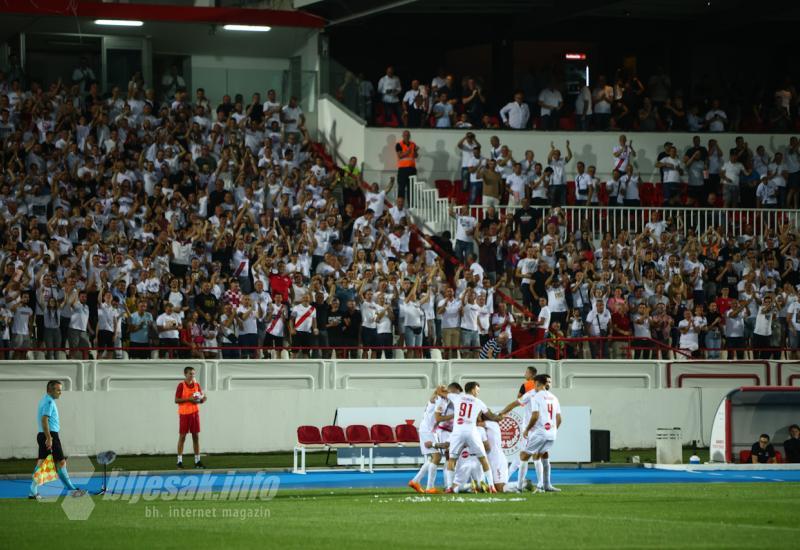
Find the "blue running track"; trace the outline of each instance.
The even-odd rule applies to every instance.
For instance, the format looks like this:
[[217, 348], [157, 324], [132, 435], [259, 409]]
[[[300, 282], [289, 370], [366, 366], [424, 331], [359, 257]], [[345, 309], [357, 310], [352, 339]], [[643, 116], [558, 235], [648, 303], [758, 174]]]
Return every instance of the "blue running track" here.
[[[170, 474], [126, 473], [115, 474], [109, 481], [110, 491], [116, 495], [140, 493], [149, 480], [156, 487], [172, 486], [173, 490], [188, 487], [205, 492], [220, 491], [243, 482], [252, 483], [255, 476], [259, 476], [259, 483], [264, 483], [267, 478], [277, 478], [279, 490], [310, 489], [341, 489], [400, 488], [405, 486], [417, 470], [393, 469], [366, 473], [354, 471], [310, 471], [305, 475], [280, 472], [261, 472], [235, 473], [214, 471]], [[553, 482], [557, 485], [608, 484], [760, 482], [800, 482], [800, 470], [746, 471], [677, 471], [642, 468], [589, 468], [585, 469], [554, 469]], [[26, 479], [0, 479], [0, 498], [25, 498], [28, 493], [30, 481]], [[94, 477], [89, 479], [73, 476], [73, 481], [79, 487], [94, 493], [101, 488], [102, 477]], [[63, 488], [59, 481], [54, 481], [40, 488], [40, 493], [45, 497], [59, 495]], [[437, 485], [442, 486], [442, 473], [440, 469], [437, 479]]]

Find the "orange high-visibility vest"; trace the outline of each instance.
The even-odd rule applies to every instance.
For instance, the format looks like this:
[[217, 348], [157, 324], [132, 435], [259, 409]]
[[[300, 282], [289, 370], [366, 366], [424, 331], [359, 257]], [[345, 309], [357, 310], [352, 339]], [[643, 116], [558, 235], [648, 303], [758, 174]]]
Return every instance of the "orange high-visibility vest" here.
[[398, 168], [412, 168], [416, 167], [416, 163], [415, 156], [416, 146], [414, 142], [404, 143], [402, 140], [398, 143], [401, 148], [401, 154], [405, 154], [408, 153], [408, 156], [403, 156], [402, 158], [398, 158]]
[[533, 380], [525, 380], [524, 384], [525, 390], [526, 393], [534, 389], [535, 387], [535, 381]]
[[[195, 392], [202, 392], [199, 384], [196, 380], [191, 387], [186, 384], [183, 380], [179, 386], [181, 389], [181, 398], [190, 400]], [[198, 412], [199, 408], [197, 404], [193, 402], [183, 402], [178, 404], [178, 411], [180, 415], [192, 414]]]

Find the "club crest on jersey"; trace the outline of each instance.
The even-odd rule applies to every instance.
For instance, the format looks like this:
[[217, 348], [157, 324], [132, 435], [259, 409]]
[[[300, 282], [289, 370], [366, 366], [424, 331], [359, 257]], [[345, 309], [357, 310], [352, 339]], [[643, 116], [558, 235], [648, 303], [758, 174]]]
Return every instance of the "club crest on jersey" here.
[[548, 421], [548, 423], [545, 423], [544, 426], [545, 430], [549, 430], [551, 429], [551, 425]]
[[464, 419], [462, 418], [458, 418], [456, 422], [459, 425], [463, 425], [464, 423]]
[[523, 418], [516, 410], [512, 410], [507, 414], [499, 424], [501, 435], [501, 440], [503, 452], [507, 456], [513, 456], [520, 451], [522, 444]]

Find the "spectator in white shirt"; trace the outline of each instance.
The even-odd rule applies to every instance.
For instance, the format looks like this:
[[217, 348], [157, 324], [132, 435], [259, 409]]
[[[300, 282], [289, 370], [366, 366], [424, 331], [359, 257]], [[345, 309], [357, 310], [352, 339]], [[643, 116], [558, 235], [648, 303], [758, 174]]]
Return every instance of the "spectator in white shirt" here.
[[439, 94], [439, 100], [433, 107], [432, 111], [435, 121], [435, 128], [449, 128], [453, 126], [455, 116], [453, 106], [448, 101], [447, 94], [443, 92], [444, 93]]
[[630, 207], [637, 207], [641, 204], [640, 199], [639, 188], [640, 174], [634, 175], [634, 170], [633, 165], [628, 164], [625, 171], [625, 174], [621, 176], [620, 180], [619, 197], [621, 197], [623, 204]]
[[612, 153], [613, 159], [613, 168], [618, 170], [622, 173], [624, 173], [632, 158], [636, 156], [635, 150], [633, 148], [632, 141], [628, 143], [627, 138], [624, 134], [619, 136], [618, 145], [614, 146]]
[[481, 156], [481, 147], [477, 147], [473, 149], [473, 157], [469, 160], [468, 169], [470, 174], [469, 189], [469, 204], [476, 204], [478, 195], [481, 194], [483, 185], [482, 170], [486, 163], [486, 159]]
[[[480, 347], [479, 331], [479, 317], [481, 310], [481, 306], [476, 303], [476, 298], [475, 293], [472, 289], [468, 289], [462, 297], [460, 312], [461, 317], [460, 322], [460, 344], [462, 348], [476, 348]], [[477, 355], [474, 349], [462, 350], [462, 357], [467, 358], [473, 358]]]
[[676, 147], [670, 144], [667, 156], [656, 162], [656, 167], [662, 169], [663, 195], [664, 206], [679, 204], [681, 198], [680, 187], [681, 177], [684, 171], [681, 160], [677, 157], [677, 151]]
[[[459, 216], [451, 207], [450, 214], [456, 219], [455, 252], [456, 257], [463, 263], [466, 259], [468, 254], [471, 254], [474, 250], [474, 231], [477, 224], [477, 219], [469, 214], [469, 207], [464, 205]], [[477, 149], [477, 154], [479, 154], [480, 149]]]
[[590, 346], [593, 358], [605, 358], [609, 357], [608, 350], [608, 342], [607, 337], [609, 336], [611, 327], [611, 314], [605, 307], [605, 302], [602, 300], [598, 300], [594, 309], [590, 310], [586, 317], [586, 333], [593, 338], [604, 338], [590, 341]]
[[412, 108], [416, 97], [420, 94], [420, 85], [419, 80], [414, 79], [411, 83], [411, 88], [405, 92], [402, 103], [404, 112]]
[[706, 113], [705, 118], [709, 131], [714, 132], [723, 132], [728, 122], [727, 115], [720, 107], [720, 101], [717, 99], [713, 99], [710, 110]]
[[729, 161], [722, 166], [720, 174], [720, 178], [723, 188], [723, 195], [724, 207], [729, 208], [734, 208], [738, 206], [739, 202], [739, 183], [741, 174], [745, 172], [745, 168], [738, 162], [735, 148], [730, 150], [730, 154]]
[[480, 148], [480, 143], [478, 142], [474, 133], [470, 131], [465, 134], [457, 144], [457, 148], [461, 153], [461, 173], [462, 191], [467, 191], [469, 187], [470, 176], [469, 165], [471, 160], [474, 156], [473, 152], [475, 148]]
[[560, 91], [556, 89], [554, 84], [550, 83], [547, 88], [543, 89], [540, 93], [538, 99], [538, 103], [540, 110], [542, 129], [547, 130], [557, 130], [560, 116], [560, 112], [563, 105], [563, 98]]
[[288, 104], [282, 108], [282, 117], [284, 124], [284, 130], [286, 134], [298, 134], [305, 126], [305, 118], [301, 108], [300, 108], [296, 97], [291, 97]]
[[[787, 185], [789, 173], [782, 152], [777, 152], [771, 163], [768, 164], [768, 171], [766, 181], [774, 190], [774, 203], [773, 207], [786, 208], [787, 200]], [[768, 200], [768, 204], [773, 202]]]
[[386, 70], [386, 74], [378, 81], [377, 91], [381, 95], [384, 109], [384, 123], [390, 122], [390, 115], [394, 116], [398, 124], [401, 122], [400, 95], [402, 89], [400, 79], [395, 75], [393, 66], [389, 66]]
[[85, 359], [88, 352], [84, 348], [88, 348], [92, 345], [89, 336], [89, 324], [90, 309], [87, 303], [87, 293], [82, 290], [79, 292], [74, 289], [70, 292], [65, 294], [64, 308], [70, 312], [70, 317], [68, 333], [69, 345], [73, 359]]
[[607, 84], [606, 79], [604, 75], [598, 76], [596, 85], [592, 93], [593, 113], [592, 119], [596, 130], [608, 130], [610, 125], [611, 111], [611, 107], [614, 97], [613, 88]]
[[509, 128], [519, 130], [526, 129], [530, 118], [530, 110], [528, 106], [524, 101], [524, 96], [521, 91], [517, 91], [514, 95], [514, 100], [503, 107], [500, 111], [500, 117], [504, 125]]
[[778, 312], [776, 308], [771, 294], [767, 294], [763, 299], [761, 304], [757, 311], [753, 334], [752, 345], [755, 350], [754, 357], [760, 359], [770, 359], [770, 336], [772, 336], [772, 322], [773, 318]]
[[178, 313], [174, 312], [173, 305], [170, 301], [165, 301], [163, 306], [164, 311], [156, 320], [156, 325], [159, 337], [159, 346], [163, 348], [171, 348], [164, 350], [165, 357], [170, 357], [176, 352], [175, 348], [180, 344], [179, 333], [181, 326], [181, 319]]
[[95, 74], [92, 69], [88, 65], [88, 57], [82, 56], [79, 61], [79, 66], [74, 69], [72, 75], [72, 82], [80, 87], [81, 92], [88, 93], [91, 84], [97, 81]]
[[571, 160], [573, 156], [570, 147], [570, 143], [568, 139], [566, 142], [566, 150], [567, 154], [565, 158], [561, 158], [561, 151], [555, 148], [554, 143], [551, 141], [551, 150], [548, 156], [548, 166], [552, 169], [553, 173], [550, 183], [550, 198], [552, 206], [566, 206], [567, 190], [566, 182], [565, 167]]
[[577, 126], [580, 131], [589, 131], [590, 122], [593, 112], [592, 92], [587, 85], [583, 85], [580, 91], [576, 97], [575, 106], [575, 112], [577, 119]]

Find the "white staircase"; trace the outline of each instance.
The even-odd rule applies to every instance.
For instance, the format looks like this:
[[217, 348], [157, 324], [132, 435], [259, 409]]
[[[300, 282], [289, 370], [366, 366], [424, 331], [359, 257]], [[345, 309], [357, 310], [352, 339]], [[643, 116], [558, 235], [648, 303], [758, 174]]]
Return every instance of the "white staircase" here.
[[440, 234], [444, 231], [450, 231], [451, 237], [455, 237], [455, 220], [449, 215], [450, 204], [449, 199], [438, 197], [438, 190], [427, 183], [412, 176], [410, 180], [410, 210], [416, 219], [419, 227], [429, 233]]

